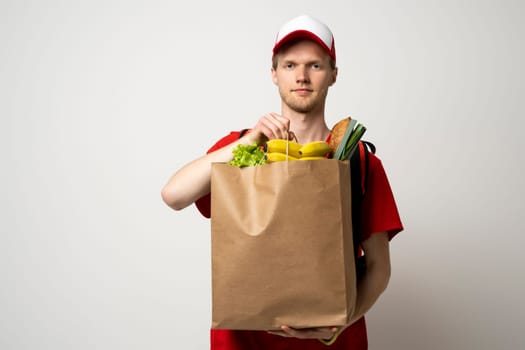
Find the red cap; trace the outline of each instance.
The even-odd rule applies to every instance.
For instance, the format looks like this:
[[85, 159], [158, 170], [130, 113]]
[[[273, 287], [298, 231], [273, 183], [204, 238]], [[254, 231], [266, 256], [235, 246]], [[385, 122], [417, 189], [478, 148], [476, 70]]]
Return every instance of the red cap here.
[[320, 45], [330, 56], [336, 62], [335, 45], [333, 35], [329, 28], [322, 22], [316, 19], [306, 15], [302, 15], [291, 20], [282, 26], [277, 35], [273, 51], [273, 55], [287, 42], [294, 39], [309, 39], [314, 41]]

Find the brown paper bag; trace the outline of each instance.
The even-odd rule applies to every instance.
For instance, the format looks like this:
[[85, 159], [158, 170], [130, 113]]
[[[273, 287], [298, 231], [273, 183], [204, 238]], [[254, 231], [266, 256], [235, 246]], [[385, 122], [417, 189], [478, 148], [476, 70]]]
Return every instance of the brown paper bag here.
[[219, 329], [268, 330], [279, 329], [282, 324], [298, 328], [328, 326], [339, 326], [347, 324], [354, 309], [356, 293], [356, 282], [353, 251], [351, 216], [350, 173], [349, 161], [325, 160], [279, 162], [259, 166], [240, 168], [226, 164], [218, 163], [212, 165], [211, 191], [212, 303], [212, 328]]

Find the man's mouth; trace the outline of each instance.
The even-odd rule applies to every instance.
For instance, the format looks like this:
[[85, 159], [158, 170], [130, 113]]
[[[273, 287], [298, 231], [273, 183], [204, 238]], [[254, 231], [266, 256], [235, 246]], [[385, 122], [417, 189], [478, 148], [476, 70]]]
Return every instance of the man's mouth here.
[[294, 92], [298, 94], [308, 94], [312, 92], [313, 92], [313, 90], [305, 88], [301, 88], [297, 89], [293, 89], [292, 92]]

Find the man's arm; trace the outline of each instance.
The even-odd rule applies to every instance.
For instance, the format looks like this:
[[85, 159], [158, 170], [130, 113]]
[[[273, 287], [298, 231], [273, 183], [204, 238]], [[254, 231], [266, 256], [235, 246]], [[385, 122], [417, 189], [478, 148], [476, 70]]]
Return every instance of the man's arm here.
[[365, 314], [373, 305], [386, 288], [390, 279], [391, 269], [388, 234], [384, 232], [373, 234], [362, 243], [366, 261], [366, 271], [362, 278], [359, 282], [357, 288], [357, 297], [355, 313], [353, 314], [351, 323], [355, 322]]
[[215, 162], [229, 162], [233, 157], [232, 150], [237, 144], [242, 143], [242, 138], [235, 142], [214, 152], [210, 153], [195, 160], [184, 166], [174, 174], [171, 177], [163, 188], [161, 194], [162, 198], [167, 205], [175, 210], [181, 210], [195, 202], [198, 199], [210, 192], [211, 178], [211, 165]]
[[284, 138], [288, 131], [290, 123], [288, 119], [274, 113], [269, 113], [261, 118], [251, 132], [238, 140], [218, 150], [197, 159], [184, 166], [173, 175], [171, 177], [161, 191], [162, 198], [167, 205], [175, 210], [179, 210], [183, 209], [210, 192], [211, 178], [211, 165], [215, 162], [229, 162], [233, 157], [232, 150], [239, 144], [251, 145], [255, 143], [260, 144], [263, 140], [277, 138]]

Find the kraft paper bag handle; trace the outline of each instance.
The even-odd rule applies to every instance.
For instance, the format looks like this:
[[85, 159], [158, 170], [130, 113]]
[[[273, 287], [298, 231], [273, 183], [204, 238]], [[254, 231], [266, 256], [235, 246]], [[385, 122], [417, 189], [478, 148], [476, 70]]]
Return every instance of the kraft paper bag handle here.
[[287, 163], [289, 160], [289, 149], [290, 133], [292, 136], [292, 141], [293, 139], [296, 143], [297, 141], [297, 139], [294, 133], [292, 132], [289, 133], [288, 129], [286, 132], [285, 130], [286, 144], [286, 159]]
[[285, 131], [286, 143], [286, 160], [288, 163], [289, 159], [289, 135], [288, 131], [289, 130]]

